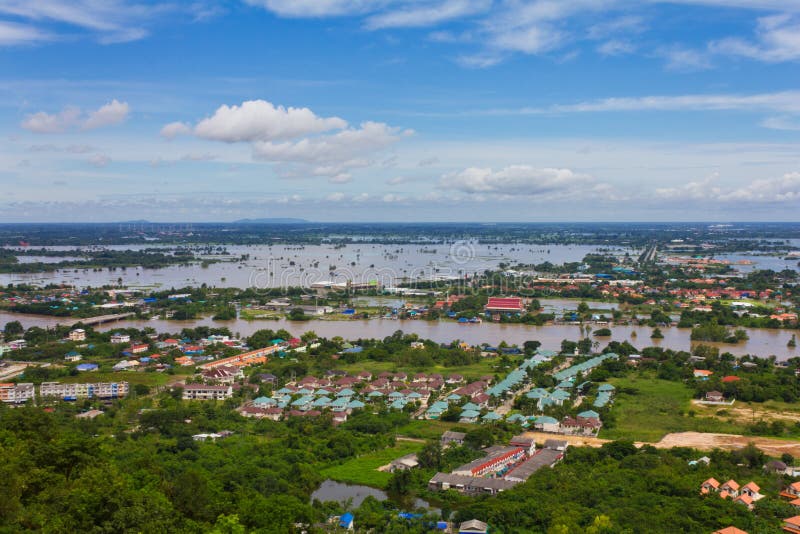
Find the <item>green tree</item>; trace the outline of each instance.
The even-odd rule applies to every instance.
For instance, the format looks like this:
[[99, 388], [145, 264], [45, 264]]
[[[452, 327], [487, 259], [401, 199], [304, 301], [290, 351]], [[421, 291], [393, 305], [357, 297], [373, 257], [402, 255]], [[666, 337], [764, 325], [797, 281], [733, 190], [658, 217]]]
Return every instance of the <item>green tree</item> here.
[[15, 320], [6, 323], [3, 332], [5, 339], [9, 341], [17, 338], [24, 333], [24, 329], [20, 321]]

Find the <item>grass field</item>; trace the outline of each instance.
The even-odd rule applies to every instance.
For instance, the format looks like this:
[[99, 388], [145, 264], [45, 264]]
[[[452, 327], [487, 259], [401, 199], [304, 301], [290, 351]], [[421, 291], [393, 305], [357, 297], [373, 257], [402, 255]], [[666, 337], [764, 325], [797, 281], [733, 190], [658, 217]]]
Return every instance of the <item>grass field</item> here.
[[246, 320], [278, 320], [283, 317], [283, 313], [267, 310], [261, 310], [249, 309], [245, 308], [240, 311], [240, 318]]
[[413, 420], [405, 425], [397, 429], [397, 435], [421, 439], [438, 440], [443, 433], [456, 427], [468, 430], [474, 428], [480, 425], [458, 423], [433, 420]]
[[[613, 427], [601, 430], [599, 437], [609, 439], [628, 439], [653, 442], [659, 441], [666, 433], [687, 431], [733, 433], [742, 433], [743, 427], [714, 416], [692, 416], [690, 412], [694, 411], [691, 401], [691, 391], [684, 383], [661, 380], [646, 376], [640, 376], [609, 380], [619, 391], [612, 408], [612, 414], [617, 418]], [[628, 394], [619, 390], [630, 387], [636, 390], [637, 394]]]
[[417, 442], [398, 441], [395, 446], [363, 455], [349, 460], [345, 463], [324, 469], [320, 472], [322, 476], [341, 482], [353, 484], [360, 484], [381, 489], [385, 488], [392, 475], [392, 473], [379, 471], [376, 468], [389, 464], [392, 460], [408, 454], [419, 452], [425, 444]]
[[[363, 371], [368, 371], [376, 375], [383, 371], [395, 372], [402, 371], [408, 373], [424, 372], [428, 374], [437, 373], [441, 374], [446, 377], [452, 374], [459, 374], [463, 376], [467, 379], [476, 379], [484, 375], [494, 375], [495, 371], [493, 367], [499, 360], [496, 358], [485, 358], [474, 364], [464, 366], [446, 367], [440, 365], [428, 366], [422, 368], [418, 368], [406, 366], [399, 366], [392, 362], [381, 362], [369, 360], [362, 361], [352, 364], [348, 364], [344, 362], [339, 363], [335, 368], [354, 374]], [[499, 373], [503, 376], [515, 368], [516, 364], [512, 364], [509, 368]]]
[[164, 373], [148, 372], [132, 372], [87, 372], [81, 373], [75, 376], [68, 376], [58, 379], [59, 382], [68, 383], [85, 383], [114, 382], [125, 381], [132, 385], [141, 384], [149, 386], [160, 386], [166, 384], [172, 376]]

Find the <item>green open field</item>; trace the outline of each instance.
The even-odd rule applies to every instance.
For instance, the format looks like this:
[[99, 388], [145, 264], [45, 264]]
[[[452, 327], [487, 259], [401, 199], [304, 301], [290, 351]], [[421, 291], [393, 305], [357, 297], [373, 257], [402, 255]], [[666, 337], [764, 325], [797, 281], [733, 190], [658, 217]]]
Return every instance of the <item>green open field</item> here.
[[[599, 437], [609, 439], [631, 439], [637, 441], [657, 442], [666, 434], [673, 432], [691, 431], [706, 432], [734, 433], [739, 434], [745, 430], [742, 426], [714, 417], [691, 416], [689, 412], [695, 409], [691, 404], [691, 390], [683, 383], [657, 379], [652, 377], [639, 375], [632, 377], [609, 379], [618, 392], [612, 407], [612, 414], [617, 418], [612, 428], [602, 428]], [[636, 390], [636, 394], [629, 394], [619, 390], [630, 387]]]
[[75, 376], [68, 376], [58, 379], [59, 382], [68, 383], [85, 383], [114, 382], [125, 381], [132, 385], [141, 384], [149, 386], [158, 386], [165, 385], [173, 376], [164, 373], [123, 371], [124, 372], [88, 372], [80, 373]]
[[456, 427], [467, 430], [475, 428], [480, 425], [449, 422], [434, 420], [412, 420], [405, 425], [397, 429], [397, 435], [415, 438], [433, 440], [438, 440], [443, 433]]
[[[366, 360], [350, 364], [343, 362], [339, 362], [336, 368], [354, 374], [363, 371], [368, 371], [376, 375], [383, 371], [412, 373], [423, 372], [427, 374], [438, 373], [446, 377], [452, 374], [459, 374], [463, 376], [467, 379], [475, 379], [485, 375], [494, 375], [496, 371], [493, 366], [497, 364], [499, 360], [498, 358], [483, 358], [479, 362], [469, 365], [463, 366], [447, 367], [439, 365], [429, 366], [422, 368], [418, 368], [407, 366], [399, 366], [392, 362], [383, 362]], [[512, 363], [508, 368], [498, 374], [505, 375], [516, 367], [517, 363]]]
[[353, 484], [360, 484], [381, 489], [385, 488], [392, 475], [388, 472], [377, 471], [377, 468], [389, 464], [392, 460], [408, 454], [415, 453], [422, 449], [424, 443], [404, 441], [397, 441], [395, 446], [366, 454], [351, 459], [344, 463], [326, 468], [320, 472], [322, 476], [341, 482]]
[[285, 316], [280, 312], [268, 310], [263, 310], [249, 309], [245, 308], [240, 311], [240, 318], [246, 320], [277, 320]]

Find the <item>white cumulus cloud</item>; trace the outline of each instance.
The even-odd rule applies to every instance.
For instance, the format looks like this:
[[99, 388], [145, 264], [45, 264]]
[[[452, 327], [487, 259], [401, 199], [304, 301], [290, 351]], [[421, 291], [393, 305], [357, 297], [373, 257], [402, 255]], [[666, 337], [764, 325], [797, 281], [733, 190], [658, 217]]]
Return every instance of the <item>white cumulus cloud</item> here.
[[194, 128], [194, 134], [201, 138], [229, 142], [254, 141], [269, 141], [294, 138], [298, 136], [344, 128], [348, 125], [344, 120], [337, 117], [324, 118], [316, 115], [310, 109], [276, 106], [264, 100], [244, 101], [240, 106], [221, 105], [212, 116], [201, 121]]

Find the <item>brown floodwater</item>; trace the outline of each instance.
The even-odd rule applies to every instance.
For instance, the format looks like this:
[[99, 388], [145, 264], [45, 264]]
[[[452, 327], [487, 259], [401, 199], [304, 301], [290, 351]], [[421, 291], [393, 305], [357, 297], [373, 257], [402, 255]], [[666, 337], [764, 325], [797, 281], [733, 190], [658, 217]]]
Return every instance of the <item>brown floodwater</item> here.
[[[364, 338], [383, 338], [399, 330], [438, 342], [448, 343], [454, 340], [461, 340], [473, 345], [485, 343], [497, 346], [501, 341], [520, 345], [527, 340], [539, 340], [544, 349], [557, 350], [563, 339], [577, 340], [583, 337], [580, 327], [576, 325], [560, 325], [538, 326], [486, 322], [479, 324], [461, 324], [450, 321], [401, 320], [379, 319], [334, 321], [318, 320], [295, 322], [284, 319], [247, 321], [242, 319], [227, 321], [215, 321], [207, 317], [201, 319], [186, 321], [163, 320], [159, 319], [122, 321], [101, 325], [100, 330], [111, 330], [122, 327], [144, 328], [148, 326], [164, 333], [178, 333], [181, 329], [201, 326], [227, 327], [233, 332], [245, 337], [260, 329], [285, 329], [296, 336], [312, 329], [318, 336], [329, 338], [339, 336], [349, 340]], [[798, 348], [790, 349], [786, 345], [794, 331], [774, 329], [747, 329], [750, 340], [736, 344], [716, 343], [712, 344], [735, 355], [749, 354], [764, 357], [774, 355], [781, 361], [800, 354]], [[691, 329], [670, 327], [661, 329], [664, 339], [650, 339], [651, 327], [611, 326], [612, 337], [592, 338], [599, 342], [601, 348], [611, 340], [621, 341], [628, 340], [639, 349], [652, 345], [678, 350], [690, 350], [693, 344], [690, 339]], [[0, 312], [0, 326], [9, 321], [18, 320], [27, 328], [33, 325], [43, 327], [54, 326], [59, 320], [48, 317]]]

